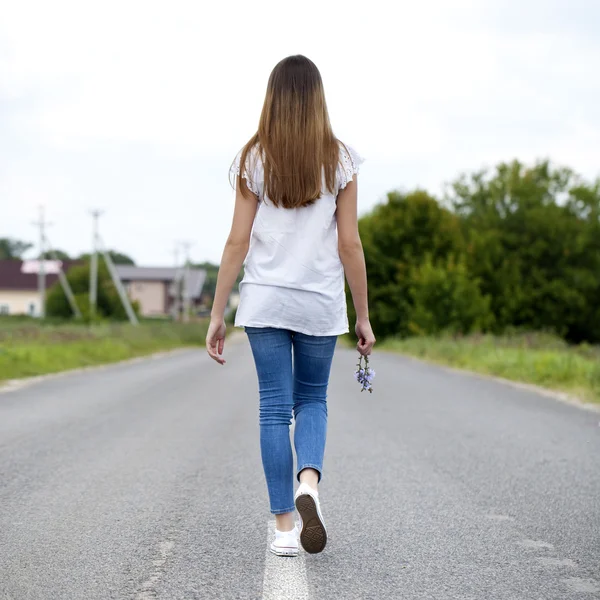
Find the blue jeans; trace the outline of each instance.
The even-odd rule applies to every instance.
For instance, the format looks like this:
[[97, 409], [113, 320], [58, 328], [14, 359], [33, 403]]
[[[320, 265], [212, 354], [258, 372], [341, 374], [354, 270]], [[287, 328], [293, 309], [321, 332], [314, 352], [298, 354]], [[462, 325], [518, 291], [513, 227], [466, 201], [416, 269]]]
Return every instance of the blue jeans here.
[[326, 400], [329, 377], [337, 336], [312, 336], [283, 329], [246, 327], [257, 370], [260, 400], [259, 418], [261, 455], [269, 494], [271, 513], [278, 514], [294, 511], [294, 472], [293, 457], [290, 439], [290, 427], [293, 413], [295, 421], [294, 442], [297, 459], [297, 477], [304, 468], [316, 469], [321, 477], [327, 425], [327, 407]]

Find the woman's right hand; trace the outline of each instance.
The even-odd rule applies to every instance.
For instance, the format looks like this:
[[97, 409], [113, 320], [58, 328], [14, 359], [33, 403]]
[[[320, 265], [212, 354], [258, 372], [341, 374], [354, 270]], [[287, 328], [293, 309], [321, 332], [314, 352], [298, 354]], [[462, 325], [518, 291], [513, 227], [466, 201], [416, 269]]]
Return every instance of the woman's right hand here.
[[358, 338], [357, 349], [362, 356], [369, 356], [376, 341], [370, 322], [367, 318], [366, 320], [357, 320], [355, 328], [355, 331]]
[[224, 319], [212, 319], [211, 319], [206, 338], [206, 346], [208, 353], [212, 359], [222, 365], [226, 362], [223, 356], [225, 336], [226, 334], [226, 325]]

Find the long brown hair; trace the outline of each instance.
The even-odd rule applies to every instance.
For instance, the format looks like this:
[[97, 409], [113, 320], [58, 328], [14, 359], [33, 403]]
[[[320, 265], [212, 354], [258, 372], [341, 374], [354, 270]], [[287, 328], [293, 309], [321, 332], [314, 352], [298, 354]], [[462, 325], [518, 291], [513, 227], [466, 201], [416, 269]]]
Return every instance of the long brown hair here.
[[[334, 193], [336, 171], [339, 160], [339, 143], [332, 130], [327, 109], [323, 85], [319, 70], [312, 61], [301, 55], [286, 57], [276, 65], [269, 78], [266, 95], [257, 132], [242, 149], [240, 160], [240, 169], [243, 174], [249, 157], [262, 160], [264, 168], [264, 193], [274, 205], [289, 208], [300, 207], [314, 203], [322, 194], [323, 178], [328, 191]], [[240, 176], [240, 189], [246, 197], [249, 193], [246, 180]], [[254, 170], [249, 164], [246, 177], [251, 177]]]

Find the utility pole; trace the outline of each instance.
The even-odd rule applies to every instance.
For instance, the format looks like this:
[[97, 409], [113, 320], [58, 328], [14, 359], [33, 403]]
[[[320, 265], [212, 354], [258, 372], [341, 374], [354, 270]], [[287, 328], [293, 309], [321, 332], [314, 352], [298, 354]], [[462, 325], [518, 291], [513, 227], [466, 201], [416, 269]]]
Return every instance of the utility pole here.
[[96, 313], [97, 299], [98, 258], [97, 254], [98, 246], [98, 220], [103, 211], [98, 210], [91, 211], [93, 219], [93, 233], [92, 252], [90, 258], [90, 280], [89, 291], [90, 313], [90, 318], [93, 322]]
[[183, 321], [187, 323], [189, 320], [190, 312], [191, 288], [189, 278], [190, 280], [190, 271], [189, 267], [190, 263], [189, 256], [189, 250], [192, 245], [192, 243], [186, 241], [181, 243], [183, 247], [184, 251], [185, 264], [184, 265], [183, 292]]
[[106, 263], [109, 272], [128, 317], [131, 324], [138, 325], [139, 323], [122, 283], [109, 253], [104, 246], [99, 236], [98, 235], [97, 241]]
[[176, 242], [174, 248], [174, 261], [175, 273], [173, 281], [174, 298], [173, 307], [173, 316], [175, 321], [179, 321], [180, 309], [180, 289], [179, 256], [180, 246], [179, 242]]
[[93, 246], [90, 264], [90, 315], [93, 320], [96, 310], [97, 296], [98, 256], [98, 250], [102, 253], [110, 275], [131, 324], [138, 325], [139, 323], [113, 262], [108, 251], [104, 246], [98, 230], [98, 219], [102, 212], [94, 209], [91, 213], [93, 217]]
[[45, 266], [44, 262], [45, 242], [45, 230], [48, 223], [46, 223], [45, 218], [44, 207], [40, 205], [39, 210], [40, 217], [38, 222], [33, 222], [35, 226], [39, 227], [39, 245], [38, 278], [38, 292], [40, 307], [40, 313], [39, 315], [41, 319], [45, 318], [46, 288]]

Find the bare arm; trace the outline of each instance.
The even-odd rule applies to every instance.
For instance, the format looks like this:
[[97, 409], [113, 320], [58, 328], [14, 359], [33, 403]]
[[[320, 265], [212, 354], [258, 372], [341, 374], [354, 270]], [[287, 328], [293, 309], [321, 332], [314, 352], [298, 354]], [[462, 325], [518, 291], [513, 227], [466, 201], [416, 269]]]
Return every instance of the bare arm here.
[[258, 199], [252, 194], [250, 198], [244, 197], [240, 190], [238, 177], [236, 184], [236, 196], [233, 220], [230, 232], [224, 249], [218, 274], [215, 295], [211, 315], [211, 321], [206, 340], [206, 345], [209, 355], [220, 364], [224, 365], [225, 361], [222, 357], [224, 347], [225, 329], [224, 314], [228, 299], [248, 251], [253, 222], [258, 206]]
[[369, 318], [366, 269], [363, 249], [358, 230], [357, 203], [357, 180], [356, 176], [338, 193], [337, 204], [338, 248], [340, 257], [350, 289], [357, 317], [357, 321], [355, 331], [359, 339], [357, 347], [360, 353], [364, 355], [370, 354], [375, 341]]

